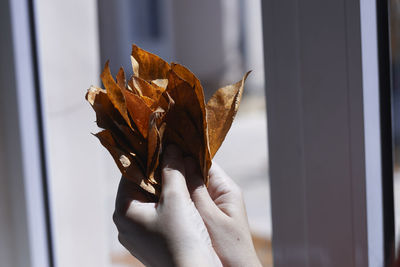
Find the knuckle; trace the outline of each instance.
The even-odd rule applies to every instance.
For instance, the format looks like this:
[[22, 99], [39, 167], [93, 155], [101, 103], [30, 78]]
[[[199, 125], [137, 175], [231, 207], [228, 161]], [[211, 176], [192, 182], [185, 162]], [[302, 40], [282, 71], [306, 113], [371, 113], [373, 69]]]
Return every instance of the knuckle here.
[[161, 197], [163, 198], [163, 202], [166, 201], [172, 202], [179, 201], [182, 197], [182, 193], [178, 190], [175, 188], [169, 188], [162, 191]]
[[182, 174], [179, 169], [175, 168], [174, 168], [171, 166], [167, 166], [162, 169], [162, 174], [166, 176], [173, 176], [182, 175]]
[[122, 222], [122, 216], [116, 211], [114, 211], [112, 218], [114, 223], [116, 226], [118, 230], [120, 230]]
[[133, 200], [129, 202], [126, 212], [124, 215], [125, 215], [125, 217], [129, 214], [136, 216], [140, 214], [140, 210], [139, 212], [140, 206], [140, 202], [136, 200]]
[[197, 187], [196, 188], [192, 190], [191, 194], [192, 198], [197, 199], [202, 198], [202, 197], [204, 194], [204, 190], [207, 190], [205, 186], [206, 185], [202, 186], [204, 185]]
[[123, 224], [121, 218], [121, 216], [116, 212], [114, 212], [113, 217], [113, 221], [119, 233], [123, 232]]
[[123, 234], [118, 234], [118, 240], [120, 243], [121, 244], [125, 246], [125, 241], [122, 235]]

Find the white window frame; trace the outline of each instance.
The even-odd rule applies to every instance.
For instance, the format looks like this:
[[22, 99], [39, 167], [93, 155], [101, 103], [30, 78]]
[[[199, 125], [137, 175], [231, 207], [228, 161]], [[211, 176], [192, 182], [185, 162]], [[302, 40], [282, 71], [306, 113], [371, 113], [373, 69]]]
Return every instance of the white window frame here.
[[0, 26], [2, 34], [0, 49], [0, 100], [2, 108], [0, 114], [0, 179], [1, 183], [0, 190], [1, 199], [0, 210], [0, 266], [17, 266], [48, 267], [52, 266], [51, 253], [51, 242], [45, 198], [45, 174], [40, 136], [40, 129], [38, 121], [37, 82], [35, 75], [34, 51], [33, 26], [31, 22], [31, 1], [17, 0], [0, 1]]
[[297, 266], [384, 266], [385, 262], [383, 204], [381, 137], [380, 88], [377, 33], [377, 9], [375, 0], [324, 1], [314, 0], [265, 0], [263, 5], [264, 42], [266, 74], [266, 90], [269, 146], [274, 267]]

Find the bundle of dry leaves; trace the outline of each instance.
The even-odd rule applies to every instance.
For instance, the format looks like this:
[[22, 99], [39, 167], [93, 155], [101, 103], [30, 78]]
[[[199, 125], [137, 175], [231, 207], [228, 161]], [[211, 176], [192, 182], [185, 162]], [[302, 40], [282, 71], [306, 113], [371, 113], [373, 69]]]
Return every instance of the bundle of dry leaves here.
[[86, 98], [96, 112], [97, 125], [104, 129], [95, 135], [111, 154], [124, 177], [133, 181], [150, 194], [158, 197], [161, 189], [160, 164], [163, 149], [168, 144], [173, 143], [180, 147], [185, 154], [194, 158], [198, 163], [206, 184], [208, 184], [208, 172], [211, 165], [211, 160], [221, 145], [231, 125], [239, 106], [247, 73], [240, 82], [218, 89], [206, 104], [203, 89], [197, 77], [184, 66], [174, 63], [169, 64], [157, 56], [133, 45], [131, 57], [133, 71], [133, 75], [127, 82], [124, 71], [121, 67], [115, 81], [111, 74], [108, 61], [101, 75], [105, 89], [92, 86], [86, 94]]

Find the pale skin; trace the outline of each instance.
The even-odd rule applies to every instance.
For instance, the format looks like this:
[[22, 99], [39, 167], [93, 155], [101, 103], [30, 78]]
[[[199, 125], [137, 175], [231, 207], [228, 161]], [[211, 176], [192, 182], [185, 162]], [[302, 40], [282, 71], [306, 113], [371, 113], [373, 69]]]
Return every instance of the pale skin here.
[[246, 212], [240, 188], [214, 163], [209, 173], [210, 181], [208, 188], [204, 185], [203, 180], [197, 166], [191, 158], [183, 158], [181, 151], [174, 146], [169, 146], [163, 156], [162, 169], [162, 189], [160, 199], [158, 203], [153, 202], [137, 189], [136, 185], [126, 179], [121, 179], [116, 201], [116, 209], [114, 215], [114, 220], [119, 232], [119, 240], [123, 246], [147, 266], [244, 266], [249, 267], [261, 265], [256, 255], [250, 234]]

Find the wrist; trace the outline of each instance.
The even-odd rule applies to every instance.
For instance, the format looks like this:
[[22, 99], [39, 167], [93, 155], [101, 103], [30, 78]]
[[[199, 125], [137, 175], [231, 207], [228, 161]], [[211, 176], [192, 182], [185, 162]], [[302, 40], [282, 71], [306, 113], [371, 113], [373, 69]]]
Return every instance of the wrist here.
[[249, 256], [243, 256], [239, 258], [226, 260], [227, 261], [222, 261], [224, 266], [241, 267], [262, 267], [262, 265], [257, 256], [258, 255], [251, 256], [247, 255]]
[[206, 255], [203, 254], [205, 253], [187, 253], [181, 257], [177, 257], [176, 260], [176, 266], [180, 267], [205, 266], [220, 266], [222, 265], [215, 260], [219, 259], [216, 256], [215, 258], [211, 255], [210, 254]]
[[192, 256], [186, 257], [179, 259], [177, 259], [176, 264], [177, 267], [183, 267], [202, 266], [215, 266], [209, 261], [208, 261], [205, 259], [196, 255], [197, 256]]
[[220, 261], [212, 247], [203, 246], [198, 243], [196, 247], [187, 246], [176, 253], [174, 255], [176, 266], [180, 267], [197, 266], [222, 266]]

